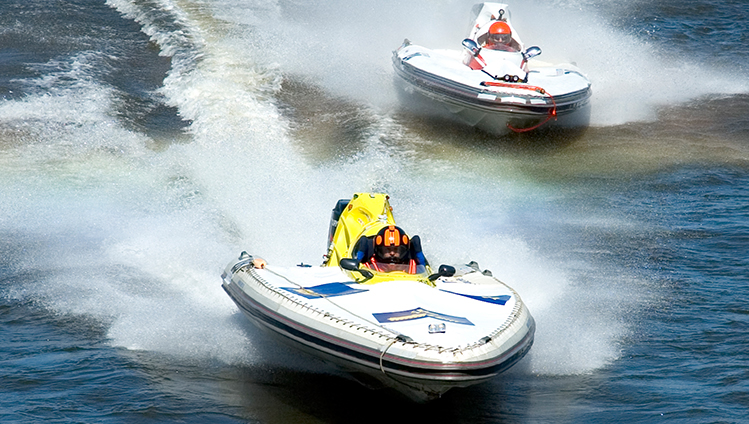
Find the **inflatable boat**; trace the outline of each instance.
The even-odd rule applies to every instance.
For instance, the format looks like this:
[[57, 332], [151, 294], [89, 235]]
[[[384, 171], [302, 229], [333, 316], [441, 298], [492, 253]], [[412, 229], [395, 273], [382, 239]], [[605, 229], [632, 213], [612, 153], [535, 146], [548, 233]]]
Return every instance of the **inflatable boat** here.
[[435, 50], [413, 44], [407, 39], [393, 54], [393, 64], [399, 92], [407, 101], [416, 100], [422, 108], [426, 104], [430, 112], [438, 110], [461, 122], [494, 134], [531, 131], [545, 124], [571, 128], [585, 127], [589, 124], [591, 87], [590, 80], [572, 63], [551, 64], [537, 60], [542, 50], [535, 46], [526, 48], [512, 25], [508, 5], [499, 3], [480, 3], [472, 8], [472, 26], [461, 50]]
[[[412, 400], [422, 402], [436, 399], [452, 388], [470, 386], [493, 378], [523, 358], [532, 346], [536, 324], [517, 292], [474, 264], [458, 267], [443, 265], [434, 273], [421, 252], [417, 236], [410, 237], [396, 224], [386, 194], [357, 193], [352, 198], [339, 201], [332, 213], [329, 237], [329, 248], [322, 266], [275, 266], [245, 252], [229, 263], [222, 275], [223, 288], [252, 323], [296, 347], [335, 365], [370, 388], [390, 388]], [[370, 261], [356, 253], [373, 245], [375, 250], [389, 243], [388, 249], [400, 249], [402, 263], [374, 262], [375, 253]]]

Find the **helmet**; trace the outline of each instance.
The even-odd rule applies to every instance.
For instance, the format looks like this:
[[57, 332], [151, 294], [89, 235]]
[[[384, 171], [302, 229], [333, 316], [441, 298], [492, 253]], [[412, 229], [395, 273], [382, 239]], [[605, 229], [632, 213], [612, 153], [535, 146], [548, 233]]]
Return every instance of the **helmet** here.
[[394, 225], [389, 225], [378, 232], [374, 240], [374, 249], [376, 259], [383, 262], [396, 263], [404, 263], [408, 261], [409, 239], [402, 229]]
[[489, 29], [489, 34], [512, 34], [510, 26], [505, 22], [503, 21], [497, 21], [492, 24]]
[[489, 42], [507, 44], [511, 41], [512, 33], [510, 26], [506, 22], [502, 21], [497, 21], [492, 24], [489, 29]]

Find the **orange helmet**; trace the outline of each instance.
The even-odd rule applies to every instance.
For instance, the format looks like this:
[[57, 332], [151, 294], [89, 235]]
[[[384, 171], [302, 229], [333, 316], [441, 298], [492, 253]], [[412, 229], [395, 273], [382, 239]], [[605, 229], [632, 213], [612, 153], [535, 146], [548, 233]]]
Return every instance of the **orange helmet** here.
[[504, 44], [506, 45], [510, 43], [512, 38], [512, 32], [509, 26], [506, 22], [501, 21], [497, 21], [492, 24], [489, 29], [489, 35], [488, 39], [490, 43], [497, 44]]
[[497, 21], [492, 24], [489, 29], [489, 34], [507, 34], [511, 35], [512, 33], [510, 26], [505, 22], [503, 21]]
[[381, 229], [375, 237], [374, 242], [375, 257], [381, 261], [393, 263], [403, 263], [407, 260], [409, 245], [409, 238], [402, 229], [394, 225], [389, 226]]

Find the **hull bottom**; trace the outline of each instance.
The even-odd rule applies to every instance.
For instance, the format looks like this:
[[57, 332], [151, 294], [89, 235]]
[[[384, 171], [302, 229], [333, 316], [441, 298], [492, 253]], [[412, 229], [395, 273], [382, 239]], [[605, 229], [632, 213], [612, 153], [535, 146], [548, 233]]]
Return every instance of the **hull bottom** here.
[[423, 93], [404, 81], [398, 78], [398, 94], [402, 103], [408, 105], [409, 109], [423, 115], [442, 118], [456, 123], [473, 127], [490, 134], [501, 136], [539, 127], [569, 130], [587, 128], [590, 123], [591, 108], [589, 102], [573, 111], [550, 118], [545, 115], [526, 115], [518, 113], [498, 111], [489, 111], [446, 102]]

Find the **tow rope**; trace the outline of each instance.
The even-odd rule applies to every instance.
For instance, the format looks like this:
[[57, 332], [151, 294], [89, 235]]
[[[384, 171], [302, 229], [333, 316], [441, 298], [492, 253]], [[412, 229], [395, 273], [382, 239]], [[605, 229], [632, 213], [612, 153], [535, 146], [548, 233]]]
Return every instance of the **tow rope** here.
[[480, 84], [483, 86], [499, 87], [506, 88], [522, 89], [534, 91], [540, 94], [548, 96], [551, 100], [553, 107], [547, 116], [545, 120], [534, 126], [527, 128], [518, 129], [513, 127], [510, 123], [507, 124], [507, 128], [517, 133], [527, 132], [538, 128], [547, 122], [553, 117], [556, 119], [557, 113], [557, 106], [554, 97], [544, 89], [540, 87], [528, 85], [520, 85], [512, 83], [493, 81], [485, 81]]

